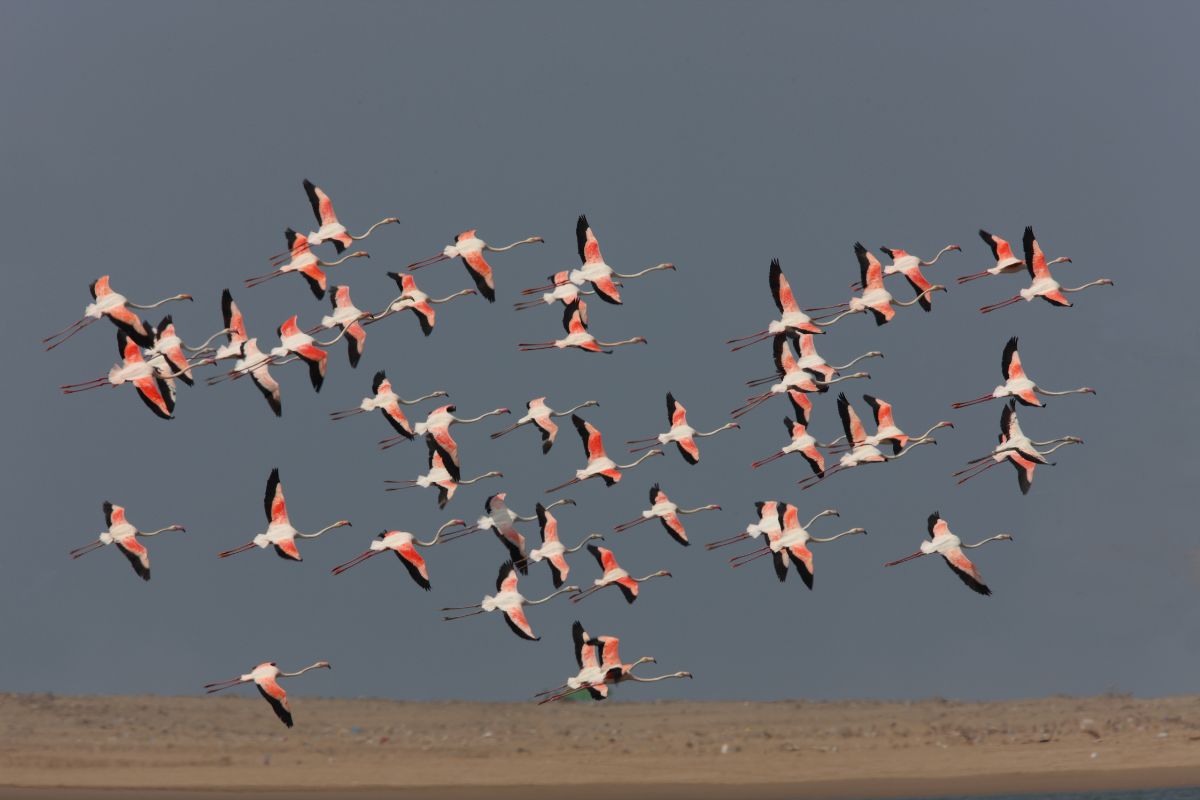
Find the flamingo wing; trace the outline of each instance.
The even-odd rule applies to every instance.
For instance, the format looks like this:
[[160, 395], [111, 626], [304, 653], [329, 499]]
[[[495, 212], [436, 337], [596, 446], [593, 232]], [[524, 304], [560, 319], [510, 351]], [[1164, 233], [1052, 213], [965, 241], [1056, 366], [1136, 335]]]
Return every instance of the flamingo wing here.
[[598, 666], [597, 651], [600, 645], [588, 635], [579, 621], [574, 621], [572, 628], [572, 636], [575, 655], [578, 667], [582, 670], [586, 666], [591, 667]]
[[287, 539], [274, 544], [274, 549], [277, 555], [286, 560], [301, 561], [303, 560], [299, 552], [294, 539]]
[[513, 562], [511, 560], [501, 564], [496, 583], [496, 590], [501, 593], [510, 592], [516, 592], [518, 584], [518, 574]]
[[294, 351], [308, 366], [310, 381], [315, 391], [320, 392], [326, 373], [328, 354], [312, 343], [300, 346]]
[[415, 434], [411, 427], [398, 402], [393, 402], [380, 409], [382, 414], [396, 433], [410, 440], [414, 438]]
[[797, 572], [806, 586], [810, 591], [813, 587], [813, 560], [811, 551], [803, 544], [791, 545], [788, 549], [792, 562], [795, 566]]
[[860, 284], [864, 293], [870, 288], [881, 288], [883, 284], [883, 275], [882, 266], [878, 259], [859, 242], [855, 242], [854, 251], [860, 266]]
[[124, 510], [121, 506], [116, 506], [107, 500], [103, 502], [102, 507], [105, 516], [106, 526], [112, 528], [114, 518], [120, 517], [123, 518], [124, 514]]
[[281, 397], [281, 389], [279, 384], [269, 372], [268, 366], [265, 362], [251, 370], [250, 375], [253, 383], [263, 395], [275, 415], [280, 418], [282, 412]]
[[277, 717], [289, 728], [293, 727], [293, 718], [288, 703], [286, 693], [274, 678], [266, 678], [255, 682], [258, 690], [264, 699], [269, 703]]
[[685, 438], [677, 440], [675, 443], [680, 453], [687, 463], [691, 465], [697, 464], [700, 459], [700, 452], [697, 444], [693, 437], [690, 436]]
[[773, 564], [777, 577], [780, 582], [785, 582], [788, 574], [788, 569], [790, 557], [786, 550], [772, 552], [772, 558]]
[[612, 551], [607, 548], [591, 544], [587, 546], [588, 552], [593, 556], [603, 571], [607, 573], [620, 568], [620, 567]]
[[983, 241], [989, 248], [998, 264], [1001, 260], [1001, 247], [1008, 248], [1009, 255], [1011, 255], [1011, 248], [1006, 241], [980, 228], [978, 234]]
[[676, 513], [670, 513], [659, 518], [660, 522], [665, 530], [675, 541], [684, 546], [690, 545], [685, 529]]
[[842, 421], [844, 432], [851, 447], [863, 441], [867, 437], [861, 421], [849, 402], [844, 393], [840, 393], [837, 404], [839, 415]]
[[686, 423], [686, 408], [676, 400], [671, 392], [667, 392], [666, 399], [669, 423], [673, 427]]
[[603, 261], [598, 242], [591, 228], [585, 215], [579, 215], [576, 232], [578, 253], [582, 263], [597, 263]]
[[528, 568], [528, 562], [525, 537], [509, 525], [504, 532], [497, 528], [493, 528], [493, 533], [506, 549], [512, 562], [516, 565], [521, 574], [527, 574]]
[[472, 251], [463, 255], [462, 260], [481, 295], [491, 302], [495, 302], [495, 284], [493, 270], [487, 262], [481, 251]]
[[316, 219], [319, 226], [338, 222], [331, 200], [325, 192], [310, 181], [305, 178], [303, 185]]
[[267, 483], [264, 498], [264, 506], [267, 519], [269, 523], [282, 524], [290, 524], [289, 522], [285, 499], [282, 487], [278, 468], [276, 467], [271, 472]]
[[576, 414], [572, 414], [572, 421], [581, 438], [586, 455], [588, 459], [605, 457], [601, 433], [597, 428], [584, 420]]
[[806, 393], [790, 389], [787, 394], [798, 422], [807, 425], [811, 416], [812, 404]]
[[932, 294], [925, 294], [932, 286], [924, 276], [919, 267], [916, 267], [902, 272], [907, 281], [919, 298], [918, 303], [925, 312], [931, 311], [932, 305]]
[[175, 404], [174, 395], [166, 381], [158, 375], [151, 375], [133, 380], [133, 385], [138, 395], [150, 410], [162, 419], [172, 419]]
[[317, 263], [313, 262], [301, 268], [299, 272], [306, 281], [312, 293], [318, 301], [325, 298], [327, 286], [327, 276]]
[[943, 554], [947, 564], [965, 585], [981, 595], [990, 596], [991, 591], [974, 565], [960, 548], [954, 548]]
[[539, 525], [540, 538], [542, 543], [558, 541], [557, 530], [557, 521], [544, 506], [540, 501], [535, 507], [535, 512]]
[[637, 599], [639, 591], [639, 583], [631, 577], [626, 576], [619, 579], [615, 582], [625, 599], [627, 603], [632, 604]]
[[346, 328], [346, 339], [350, 364], [352, 368], [356, 367], [360, 360], [365, 346], [366, 332], [360, 322], [355, 321]]
[[1031, 487], [1037, 463], [1027, 457], [1022, 453], [1015, 451], [1007, 453], [1008, 461], [1013, 465], [1017, 472], [1019, 487], [1023, 495], [1028, 493]]
[[378, 370], [373, 377], [371, 387], [373, 395], [378, 395], [383, 387], [386, 382], [390, 390], [390, 382], [387, 378], [384, 370]]
[[570, 567], [563, 554], [558, 554], [545, 559], [551, 570], [553, 586], [557, 589], [563, 586], [570, 571]]
[[786, 333], [775, 335], [773, 342], [773, 359], [775, 363], [777, 371], [782, 374], [786, 374], [794, 371], [797, 363], [793, 351], [788, 345], [788, 337]]
[[543, 454], [547, 454], [553, 446], [558, 430], [557, 426], [549, 416], [544, 417], [536, 417], [532, 420], [540, 432], [541, 438], [541, 445]]
[[415, 583], [426, 591], [430, 591], [431, 585], [425, 561], [412, 543], [407, 543], [394, 550], [397, 556], [407, 570]]
[[231, 291], [227, 287], [222, 294], [222, 316], [224, 327], [228, 329], [227, 336], [228, 341], [232, 342], [236, 339], [243, 339], [247, 337], [243, 315], [232, 298]]
[[[1050, 278], [1051, 276], [1044, 254], [1035, 236], [1032, 226], [1027, 226], [1023, 236], [1023, 245], [1026, 267], [1032, 279], [1037, 280], [1041, 278]], [[1066, 302], [1065, 296], [1062, 301]]]
[[618, 305], [622, 304], [619, 287], [610, 274], [597, 277], [591, 281], [592, 285], [600, 299], [611, 304]]
[[789, 283], [783, 273], [778, 259], [773, 259], [770, 266], [769, 281], [771, 293], [778, 310], [783, 314], [796, 312], [800, 310], [796, 302]]
[[1019, 338], [1013, 335], [1007, 342], [1002, 355], [1002, 373], [1006, 381], [1019, 378], [1024, 377], [1024, 373], [1021, 362], [1018, 350], [1018, 344]]
[[937, 538], [940, 535], [946, 535], [950, 532], [947, 523], [940, 516], [940, 511], [935, 511], [927, 518], [927, 530], [931, 539]]
[[533, 641], [537, 641], [541, 638], [534, 634], [525, 614], [523, 607], [517, 606], [509, 609], [502, 609], [502, 615], [508, 625], [513, 631], [517, 635], [522, 638]]
[[145, 581], [150, 581], [150, 564], [148, 550], [132, 536], [125, 539], [115, 540], [120, 551], [128, 560], [137, 575]]

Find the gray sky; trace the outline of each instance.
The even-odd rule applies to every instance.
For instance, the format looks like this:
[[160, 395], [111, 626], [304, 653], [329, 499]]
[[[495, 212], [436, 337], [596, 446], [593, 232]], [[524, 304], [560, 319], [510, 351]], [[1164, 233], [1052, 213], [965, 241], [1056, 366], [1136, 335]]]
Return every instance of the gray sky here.
[[[0, 169], [11, 386], [0, 402], [7, 425], [3, 490], [9, 545], [0, 561], [0, 690], [185, 693], [268, 658], [290, 665], [327, 657], [336, 669], [304, 683], [306, 694], [517, 700], [571, 673], [570, 620], [622, 637], [627, 651], [697, 675], [625, 697], [1006, 697], [1119, 689], [1147, 695], [1195, 691], [1200, 563], [1193, 521], [1196, 431], [1181, 416], [1194, 409], [1197, 272], [1186, 248], [1196, 206], [1195, 5], [1040, 4], [519, 4], [6, 3], [0, 34], [0, 105], [8, 110]], [[959, 427], [895, 465], [854, 470], [802, 494], [797, 457], [754, 472], [747, 465], [786, 441], [782, 398], [746, 417], [742, 431], [703, 441], [701, 464], [689, 468], [675, 452], [631, 472], [612, 490], [590, 481], [558, 516], [567, 543], [637, 515], [655, 479], [682, 505], [720, 502], [726, 511], [687, 518], [695, 546], [682, 550], [654, 525], [608, 539], [630, 571], [673, 570], [630, 607], [611, 589], [574, 608], [563, 599], [529, 611], [542, 642], [519, 641], [495, 616], [443, 624], [436, 608], [475, 602], [491, 587], [504, 551], [490, 535], [427, 550], [435, 590], [423, 594], [391, 558], [334, 578], [327, 573], [385, 527], [428, 533], [450, 516], [478, 516], [485, 496], [502, 488], [522, 514], [584, 462], [570, 425], [545, 458], [531, 430], [488, 441], [505, 420], [457, 429], [466, 472], [503, 469], [506, 479], [464, 488], [444, 513], [431, 492], [384, 494], [382, 481], [424, 471], [422, 444], [375, 450], [389, 429], [378, 416], [331, 424], [326, 412], [355, 405], [383, 367], [407, 397], [444, 387], [466, 415], [545, 394], [560, 409], [589, 398], [610, 446], [665, 429], [664, 392], [674, 391], [698, 427], [716, 427], [747, 393], [742, 381], [771, 371], [769, 344], [731, 355], [722, 340], [754, 331], [773, 316], [766, 267], [777, 256], [806, 306], [845, 300], [856, 240], [930, 255], [947, 242], [965, 246], [927, 273], [952, 287], [928, 315], [904, 308], [889, 327], [849, 318], [819, 342], [835, 363], [877, 347], [888, 355], [848, 389], [886, 397], [910, 432], [949, 418]], [[396, 292], [383, 273], [435, 252], [466, 227], [497, 244], [538, 234], [548, 243], [495, 257], [499, 302], [470, 298], [444, 307], [428, 341], [407, 315], [373, 327], [357, 371], [336, 346], [324, 391], [314, 395], [302, 367], [281, 368], [285, 416], [277, 421], [249, 383], [181, 389], [176, 421], [156, 420], [126, 388], [65, 397], [55, 387], [103, 374], [117, 357], [111, 325], [99, 323], [49, 355], [36, 342], [76, 318], [101, 273], [135, 301], [190, 291], [198, 302], [169, 308], [188, 341], [219, 328], [219, 292], [229, 286], [264, 345], [291, 312], [313, 325], [326, 310], [299, 278], [240, 288], [281, 245], [284, 227], [313, 228], [301, 181], [323, 185], [353, 231], [392, 213], [403, 219], [363, 243], [373, 257], [335, 269], [361, 307], [378, 307]], [[605, 339], [646, 335], [652, 344], [608, 356], [516, 352], [515, 343], [559, 336], [559, 311], [512, 312], [518, 290], [577, 262], [572, 228], [579, 212], [591, 218], [608, 261], [624, 272], [669, 259], [680, 269], [628, 283], [624, 308], [592, 303], [592, 330]], [[1022, 498], [1007, 467], [958, 488], [948, 475], [994, 444], [1001, 403], [954, 412], [947, 406], [995, 387], [1002, 345], [1018, 333], [1027, 370], [1051, 389], [1095, 385], [1099, 396], [1063, 398], [1020, 414], [1034, 438], [1082, 435]], [[861, 524], [871, 533], [816, 549], [816, 591], [777, 582], [766, 561], [736, 571], [698, 544], [742, 530], [762, 497], [843, 512], [813, 528], [819, 536]], [[1019, 276], [955, 286], [952, 278], [990, 265], [980, 226], [1015, 241], [1033, 223], [1048, 253], [1075, 259], [1056, 273], [1068, 285], [1110, 276], [1118, 287], [1085, 291], [1071, 310], [1025, 303], [984, 317], [975, 309], [1020, 289]], [[968, 541], [1010, 530], [1017, 540], [975, 552], [994, 597], [976, 597], [931, 559], [884, 571], [882, 562], [913, 551], [934, 508]], [[302, 545], [302, 565], [258, 551], [221, 562], [214, 555], [262, 530], [262, 487], [278, 464], [296, 525], [310, 530], [346, 516], [355, 525]], [[144, 585], [112, 548], [72, 563], [66, 553], [99, 533], [103, 499], [123, 504], [140, 527], [185, 523], [189, 531], [149, 541], [155, 580]], [[438, 296], [471, 284], [457, 262], [419, 272], [422, 287]], [[839, 433], [833, 394], [817, 400], [813, 431], [826, 439]], [[573, 579], [591, 582], [596, 568], [584, 552], [573, 557]], [[540, 566], [521, 584], [532, 597], [551, 587]], [[1151, 293], [1171, 265], [1170, 294]]]

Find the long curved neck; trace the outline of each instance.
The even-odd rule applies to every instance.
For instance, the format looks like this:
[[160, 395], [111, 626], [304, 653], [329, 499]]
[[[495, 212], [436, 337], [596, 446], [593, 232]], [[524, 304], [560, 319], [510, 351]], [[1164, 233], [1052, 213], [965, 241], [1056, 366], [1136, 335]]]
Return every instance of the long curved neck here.
[[675, 514], [690, 514], [712, 510], [717, 510], [714, 506], [710, 505], [703, 506], [689, 509], [677, 509]]
[[1063, 396], [1080, 393], [1091, 393], [1091, 389], [1087, 387], [1083, 387], [1071, 390], [1055, 391], [1042, 389], [1038, 386], [1037, 393], [1047, 396]]
[[865, 359], [876, 357], [882, 357], [882, 352], [874, 351], [863, 354], [849, 362], [843, 365], [831, 367], [836, 371], [847, 369]]
[[612, 342], [603, 342], [596, 339], [596, 343], [601, 346], [606, 348], [615, 347], [638, 343], [642, 341], [640, 338], [635, 337], [629, 339]]
[[182, 299], [182, 298], [175, 296], [165, 298], [155, 303], [146, 305], [138, 304], [130, 302], [127, 303], [130, 307], [147, 310], [156, 308], [166, 303]]
[[211, 336], [203, 342], [197, 347], [189, 346], [185, 344], [183, 345], [185, 349], [195, 352], [206, 350], [213, 340], [229, 332], [228, 329], [222, 329]]
[[320, 265], [324, 267], [330, 267], [339, 265], [348, 260], [348, 259], [362, 257], [363, 253], [350, 253], [337, 260], [332, 262], [320, 261]]
[[480, 415], [474, 418], [453, 418], [455, 423], [466, 424], [477, 422], [488, 417], [505, 413], [500, 409], [496, 409]]
[[827, 380], [821, 380], [820, 383], [829, 384], [838, 383], [845, 380], [867, 377], [864, 373], [855, 373], [853, 374], [844, 376], [840, 376]]
[[461, 480], [457, 482], [460, 485], [470, 485], [487, 478], [497, 477], [500, 475], [495, 472], [488, 472], [469, 480]]
[[894, 305], [905, 307], [909, 307], [919, 302], [934, 292], [938, 290], [939, 286], [932, 286], [925, 290], [909, 301], [904, 301], [892, 300]]
[[592, 403], [586, 402], [577, 405], [565, 411], [559, 412], [555, 412], [553, 416], [567, 416], [579, 410], [593, 405]]
[[145, 537], [154, 536], [162, 533], [180, 530], [180, 526], [175, 525], [171, 525], [155, 531], [139, 531], [138, 534]]
[[315, 662], [315, 663], [304, 668], [296, 672], [288, 673], [283, 672], [279, 673], [279, 677], [295, 677], [303, 674], [308, 671], [315, 669], [324, 667], [326, 665], [322, 662]]
[[[1072, 440], [1059, 441], [1059, 443], [1052, 448], [1042, 453], [1043, 456], [1048, 455], [1065, 446], [1078, 443]], [[1035, 442], [1035, 446], [1041, 444]], [[1052, 442], [1059, 440], [1051, 440]]]
[[1100, 280], [1093, 281], [1074, 288], [1064, 288], [1060, 291], [1067, 292], [1078, 292], [1090, 287], [1100, 285], [1107, 285], [1108, 281], [1105, 279], [1098, 279]]
[[646, 678], [639, 677], [628, 672], [625, 679], [637, 682], [655, 682], [667, 679], [680, 678], [687, 677], [686, 673], [675, 673]]
[[619, 278], [630, 279], [639, 277], [654, 271], [668, 269], [671, 267], [666, 264], [659, 264], [642, 270], [632, 274], [622, 274], [614, 272], [614, 275]]
[[948, 427], [945, 423], [939, 422], [931, 427], [919, 437], [914, 437], [917, 439], [924, 439], [930, 436], [934, 431], [944, 427]]
[[811, 537], [810, 541], [818, 543], [822, 543], [831, 542], [843, 537], [867, 532], [861, 528], [854, 528], [840, 533], [830, 537], [822, 538]]
[[393, 221], [391, 218], [385, 218], [374, 224], [362, 234], [358, 236], [351, 236], [351, 239], [356, 240], [366, 239], [374, 230], [382, 225], [387, 224]]
[[444, 396], [444, 393], [434, 392], [412, 400], [407, 400], [397, 397], [398, 402], [402, 404], [411, 405], [421, 402], [428, 399]]
[[419, 540], [415, 540], [415, 543], [420, 546], [428, 547], [437, 544], [446, 530], [462, 523], [458, 520], [452, 520], [446, 523], [445, 523], [437, 530], [433, 539], [427, 542]]
[[932, 440], [925, 439], [914, 441], [895, 455], [891, 457], [891, 460], [897, 459], [903, 456], [913, 449], [922, 445], [931, 443]]
[[639, 583], [648, 581], [655, 578], [662, 577], [667, 577], [662, 573], [656, 572], [646, 576], [638, 578], [633, 578], [634, 581]]
[[537, 605], [548, 601], [559, 595], [579, 590], [575, 587], [565, 587], [558, 590], [549, 595], [538, 600], [530, 600], [526, 601], [525, 605]]
[[974, 544], [964, 544], [960, 546], [965, 549], [972, 549], [980, 547], [990, 542], [994, 541], [1007, 539], [1008, 537], [1003, 534], [999, 534], [983, 540]]
[[696, 432], [693, 436], [701, 437], [705, 437], [714, 435], [722, 431], [733, 428], [735, 427], [736, 423], [728, 423], [718, 428], [708, 432]]
[[531, 237], [526, 239], [514, 242], [513, 243], [503, 247], [497, 247], [485, 246], [485, 249], [491, 252], [504, 252], [512, 249], [520, 245], [529, 244], [542, 241], [536, 237]]
[[952, 244], [951, 246], [947, 246], [941, 249], [938, 253], [932, 260], [919, 262], [921, 266], [931, 266], [937, 263], [938, 259], [944, 254], [948, 252], [956, 249]]
[[475, 290], [464, 289], [442, 298], [432, 299], [429, 300], [430, 303], [439, 304], [445, 303], [457, 297], [472, 294]]
[[618, 468], [623, 469], [630, 469], [638, 465], [647, 459], [662, 452], [661, 450], [651, 450], [630, 464], [622, 465], [618, 465]]
[[299, 538], [315, 538], [335, 528], [342, 527], [342, 522], [332, 524], [312, 533], [298, 533], [295, 535]]

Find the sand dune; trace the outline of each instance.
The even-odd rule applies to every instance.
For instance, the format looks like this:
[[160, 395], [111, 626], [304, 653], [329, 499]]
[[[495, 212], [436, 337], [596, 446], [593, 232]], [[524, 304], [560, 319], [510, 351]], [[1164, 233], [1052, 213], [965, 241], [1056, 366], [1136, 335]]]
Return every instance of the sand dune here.
[[1143, 700], [1114, 696], [987, 703], [923, 702], [623, 703], [496, 704], [293, 698], [296, 728], [284, 729], [258, 697], [74, 697], [38, 695], [0, 695], [0, 787], [0, 797], [92, 798], [112, 795], [88, 790], [123, 788], [127, 797], [186, 798], [203, 796], [189, 790], [221, 788], [265, 798], [270, 790], [357, 790], [356, 796], [423, 797], [557, 797], [568, 784], [575, 800], [604, 796], [613, 783], [625, 784], [637, 796], [706, 798], [730, 797], [731, 787], [752, 784], [757, 797], [867, 797], [1200, 785], [1200, 697]]

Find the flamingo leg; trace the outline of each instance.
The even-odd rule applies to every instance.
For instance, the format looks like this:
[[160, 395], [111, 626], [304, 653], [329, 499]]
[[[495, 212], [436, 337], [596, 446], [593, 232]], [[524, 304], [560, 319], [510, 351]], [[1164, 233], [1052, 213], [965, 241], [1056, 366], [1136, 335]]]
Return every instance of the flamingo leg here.
[[100, 547], [104, 546], [103, 542], [98, 540], [84, 546], [73, 550], [68, 553], [72, 559], [78, 558]]
[[573, 603], [578, 603], [583, 599], [599, 590], [604, 586], [594, 586], [574, 595], [570, 598]]
[[732, 567], [737, 568], [745, 565], [764, 556], [768, 555], [772, 552], [769, 546], [748, 553], [733, 557], [729, 560]]
[[765, 333], [742, 344], [737, 345], [731, 348], [731, 352], [735, 352], [766, 340], [772, 338], [772, 334], [763, 332]]
[[619, 532], [623, 532], [627, 530], [650, 520], [652, 518], [642, 517], [637, 518], [637, 519], [614, 526], [614, 531]]
[[405, 268], [410, 271], [414, 271], [448, 260], [449, 257], [443, 254], [440, 254], [412, 263]]
[[551, 493], [563, 489], [580, 482], [580, 478], [575, 478], [567, 482], [546, 490], [545, 493]]
[[1020, 301], [1022, 296], [1017, 295], [1004, 301], [989, 305], [980, 308], [981, 313], [989, 313]]
[[251, 549], [256, 546], [253, 541], [239, 547], [219, 553], [218, 558], [225, 558]]
[[993, 395], [989, 393], [971, 400], [952, 403], [950, 407], [957, 409], [965, 408], [994, 399]]
[[981, 278], [985, 277], [991, 274], [989, 271], [985, 270], [980, 272], [958, 277], [956, 280], [959, 284], [963, 284]]
[[733, 537], [709, 543], [705, 545], [705, 549], [710, 551], [732, 544], [742, 541], [751, 537], [746, 533], [742, 533]]
[[991, 468], [1003, 462], [1001, 461], [993, 461], [987, 464], [973, 473], [959, 479], [955, 484], [960, 485], [973, 478], [979, 476]]
[[787, 455], [781, 450], [767, 457], [754, 462], [751, 464], [752, 468], [756, 469], [767, 464], [775, 461]]
[[50, 342], [65, 333], [66, 336], [48, 345], [45, 349], [47, 352], [54, 349], [68, 340], [76, 334], [97, 320], [94, 318], [86, 317], [81, 319], [64, 329], [42, 340], [43, 344]]

